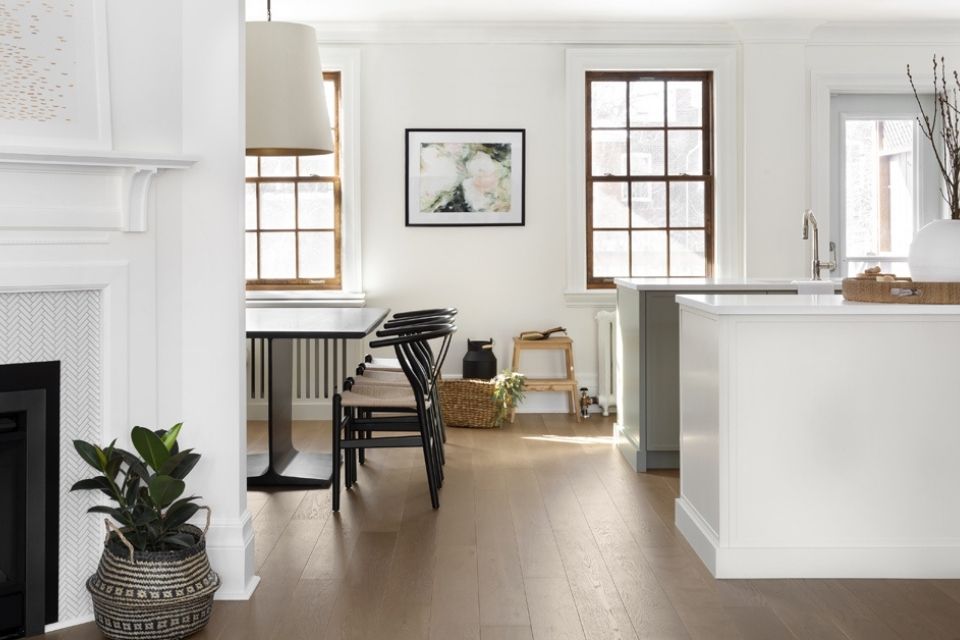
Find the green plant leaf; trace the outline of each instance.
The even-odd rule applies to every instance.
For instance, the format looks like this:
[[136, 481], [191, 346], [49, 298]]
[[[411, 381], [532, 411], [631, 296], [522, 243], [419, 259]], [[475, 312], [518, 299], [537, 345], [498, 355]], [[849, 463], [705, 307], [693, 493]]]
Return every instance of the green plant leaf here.
[[168, 534], [160, 538], [160, 542], [164, 543], [168, 545], [183, 548], [189, 548], [194, 546], [197, 542], [193, 535], [181, 532], [177, 532], [175, 533]]
[[168, 451], [172, 451], [182, 427], [183, 423], [177, 423], [163, 434], [162, 441]]
[[138, 476], [134, 475], [131, 475], [126, 478], [123, 492], [124, 492], [125, 501], [129, 507], [129, 505], [133, 505], [136, 501], [139, 487], [140, 487], [140, 480]]
[[72, 491], [79, 490], [99, 490], [106, 491], [112, 495], [111, 490], [111, 485], [108, 479], [102, 475], [97, 477], [81, 480], [73, 484], [70, 490]]
[[156, 520], [157, 516], [155, 511], [146, 507], [145, 505], [137, 505], [134, 511], [132, 519], [133, 524], [138, 527], [144, 526]]
[[170, 456], [170, 452], [163, 442], [160, 437], [148, 429], [136, 425], [131, 432], [131, 439], [137, 451], [149, 467], [157, 471]]
[[123, 525], [128, 526], [132, 525], [132, 520], [130, 514], [123, 510], [117, 508], [99, 505], [88, 508], [87, 513], [98, 513], [110, 515], [114, 520]]
[[166, 475], [183, 480], [195, 466], [201, 457], [200, 454], [192, 453], [192, 450], [188, 449], [170, 457], [159, 471], [160, 474]]
[[111, 480], [115, 480], [120, 470], [123, 460], [115, 451], [108, 451], [108, 458], [104, 474]]
[[177, 502], [178, 506], [172, 505], [165, 515], [163, 521], [164, 527], [168, 530], [173, 529], [187, 522], [201, 507], [191, 502]]
[[[73, 443], [76, 450], [83, 460], [87, 462], [92, 467], [98, 471], [104, 471], [105, 463], [105, 457], [102, 451], [96, 446], [81, 440], [74, 440]], [[101, 463], [101, 456], [103, 456], [103, 463]]]
[[142, 460], [132, 453], [128, 451], [119, 448], [114, 450], [115, 454], [119, 456], [128, 466], [129, 471], [133, 472], [137, 476], [145, 480], [149, 478], [150, 474]]
[[173, 510], [181, 508], [183, 504], [190, 503], [194, 501], [199, 500], [199, 496], [191, 496], [179, 499], [170, 505], [168, 509], [168, 513]]
[[[148, 536], [138, 530], [134, 529], [132, 530], [124, 530], [124, 534], [132, 545], [139, 550], [157, 550], [149, 542]], [[119, 539], [114, 538], [119, 544]]]
[[176, 479], [166, 475], [156, 475], [149, 481], [149, 493], [151, 498], [156, 505], [161, 508], [165, 508], [175, 501], [183, 492], [185, 488], [185, 484], [182, 480]]

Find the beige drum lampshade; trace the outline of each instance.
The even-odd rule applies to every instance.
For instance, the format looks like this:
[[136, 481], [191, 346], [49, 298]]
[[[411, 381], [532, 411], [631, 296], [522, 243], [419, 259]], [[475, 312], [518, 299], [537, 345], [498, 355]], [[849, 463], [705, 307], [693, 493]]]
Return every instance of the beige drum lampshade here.
[[333, 153], [334, 147], [326, 105], [322, 72], [314, 29], [308, 25], [282, 22], [247, 22], [246, 27], [246, 154], [257, 156], [315, 155]]

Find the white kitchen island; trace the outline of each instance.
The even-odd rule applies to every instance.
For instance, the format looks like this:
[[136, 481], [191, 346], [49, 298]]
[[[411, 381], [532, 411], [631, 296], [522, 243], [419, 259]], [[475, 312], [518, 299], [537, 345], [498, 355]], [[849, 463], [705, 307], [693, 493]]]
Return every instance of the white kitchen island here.
[[820, 286], [830, 290], [840, 290], [840, 281], [814, 283], [776, 279], [711, 278], [617, 278], [617, 360], [618, 364], [616, 397], [617, 417], [614, 434], [618, 448], [634, 469], [641, 472], [658, 468], [679, 468], [678, 324], [679, 312], [675, 298], [679, 294], [797, 294], [800, 287]]
[[960, 306], [865, 304], [844, 301], [841, 296], [678, 295], [680, 313], [681, 488], [676, 504], [676, 524], [714, 576], [723, 578], [960, 578]]

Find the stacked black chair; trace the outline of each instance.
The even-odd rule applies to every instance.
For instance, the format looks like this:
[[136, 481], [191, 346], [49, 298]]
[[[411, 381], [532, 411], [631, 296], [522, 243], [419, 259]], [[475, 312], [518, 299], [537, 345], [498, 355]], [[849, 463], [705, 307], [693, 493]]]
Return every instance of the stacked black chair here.
[[[333, 511], [339, 511], [341, 471], [339, 462], [343, 453], [343, 484], [349, 489], [357, 479], [357, 455], [369, 449], [389, 447], [422, 447], [431, 503], [435, 509], [439, 506], [438, 490], [442, 483], [442, 435], [437, 390], [439, 368], [456, 328], [449, 315], [442, 317], [432, 314], [402, 317], [398, 315], [377, 334], [380, 339], [372, 342], [370, 347], [394, 347], [398, 371], [385, 371], [403, 376], [402, 385], [383, 380], [377, 383], [346, 380], [343, 392], [333, 397]], [[435, 356], [429, 341], [441, 338], [442, 344]], [[375, 435], [383, 433], [403, 433], [407, 435]]]
[[[414, 311], [400, 312], [393, 315], [391, 319], [384, 323], [384, 329], [434, 322], [452, 322], [459, 311], [455, 308], [437, 308]], [[367, 372], [376, 372], [397, 373], [401, 372], [397, 358], [378, 358], [368, 353], [357, 369], [357, 375], [363, 375]], [[445, 351], [438, 356], [438, 360], [442, 361], [446, 355]], [[444, 345], [444, 350], [449, 344], [449, 340]]]
[[[350, 384], [359, 389], [371, 385], [407, 387], [409, 383], [401, 370], [397, 358], [376, 358], [368, 353], [356, 370], [356, 378], [349, 378]], [[445, 323], [453, 321], [458, 312], [456, 308], [441, 308], [396, 313], [392, 319], [384, 323], [384, 331], [425, 324]], [[428, 344], [424, 345], [434, 363], [434, 375], [439, 377], [440, 369], [446, 357], [451, 341], [451, 336], [447, 336], [434, 356]], [[446, 443], [446, 432], [439, 401], [439, 385], [434, 385], [432, 409], [436, 423], [439, 427], [442, 442]], [[361, 448], [358, 453], [361, 465], [365, 460], [365, 451]], [[442, 462], [444, 458], [443, 446], [440, 450]]]

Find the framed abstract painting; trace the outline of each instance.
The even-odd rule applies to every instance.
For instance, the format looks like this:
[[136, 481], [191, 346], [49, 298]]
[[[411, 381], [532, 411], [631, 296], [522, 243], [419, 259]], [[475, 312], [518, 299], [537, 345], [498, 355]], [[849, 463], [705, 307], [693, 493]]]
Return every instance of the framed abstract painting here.
[[406, 226], [524, 226], [525, 129], [406, 129]]
[[68, 2], [51, 2], [47, 0], [19, 0], [15, 2], [3, 2], [0, 21], [0, 138], [5, 146], [41, 147], [61, 149], [112, 150], [106, 0], [72, 0]]

